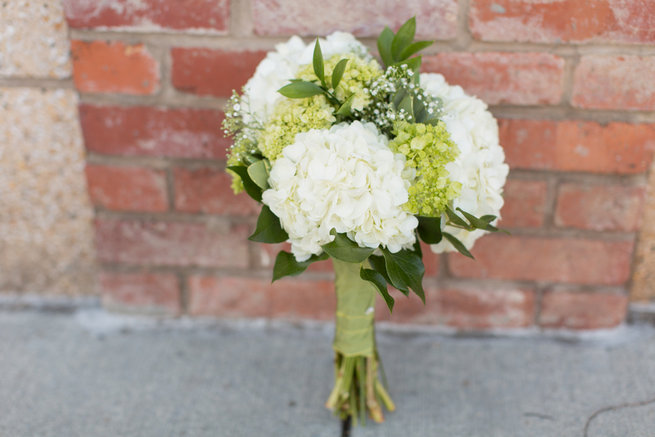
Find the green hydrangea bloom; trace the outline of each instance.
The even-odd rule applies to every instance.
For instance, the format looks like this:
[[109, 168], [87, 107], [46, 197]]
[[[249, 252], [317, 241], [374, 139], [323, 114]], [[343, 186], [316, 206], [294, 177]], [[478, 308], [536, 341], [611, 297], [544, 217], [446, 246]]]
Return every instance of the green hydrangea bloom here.
[[[351, 106], [353, 110], [360, 111], [371, 103], [371, 99], [369, 87], [371, 82], [383, 75], [383, 72], [379, 64], [375, 59], [360, 57], [353, 53], [346, 54], [338, 54], [331, 57], [325, 61], [326, 82], [331, 85], [331, 74], [338, 62], [342, 59], [348, 59], [345, 71], [339, 84], [335, 92], [336, 97], [342, 102], [353, 94], [355, 95]], [[303, 80], [312, 81], [318, 80], [313, 70], [313, 65], [309, 64], [301, 68], [298, 73], [298, 78]]]
[[406, 168], [415, 170], [416, 176], [412, 184], [408, 189], [409, 199], [405, 206], [409, 212], [423, 216], [440, 216], [450, 201], [459, 195], [461, 188], [461, 184], [450, 180], [446, 165], [455, 159], [459, 151], [451, 139], [444, 123], [440, 122], [435, 125], [399, 121], [394, 124], [393, 132], [396, 137], [388, 144], [392, 151], [403, 154], [406, 158]]
[[308, 98], [298, 99], [281, 99], [276, 106], [270, 121], [265, 126], [258, 139], [258, 146], [263, 155], [272, 162], [280, 156], [284, 147], [293, 143], [296, 134], [314, 129], [327, 129], [335, 122], [334, 109], [328, 102], [324, 95], [319, 95]]

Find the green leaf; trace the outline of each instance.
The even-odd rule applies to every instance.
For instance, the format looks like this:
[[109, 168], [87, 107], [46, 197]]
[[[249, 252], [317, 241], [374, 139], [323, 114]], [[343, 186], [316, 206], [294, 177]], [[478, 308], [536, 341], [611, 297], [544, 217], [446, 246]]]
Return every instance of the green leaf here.
[[335, 91], [339, 84], [345, 71], [347, 63], [348, 63], [348, 59], [341, 59], [337, 64], [333, 70], [331, 78], [332, 87]]
[[434, 43], [434, 41], [420, 41], [409, 44], [400, 54], [399, 60], [404, 60], [408, 58], [418, 52], [428, 47]]
[[414, 16], [408, 20], [399, 28], [392, 41], [391, 48], [391, 53], [394, 60], [397, 61], [401, 59], [399, 54], [409, 46], [413, 39], [415, 35], [416, 25], [416, 20]]
[[[385, 261], [383, 256], [375, 255], [370, 255], [367, 261], [374, 270], [381, 274], [387, 283], [391, 283], [387, 273], [386, 268]], [[408, 294], [409, 290], [405, 289], [406, 290], [400, 290], [404, 292], [402, 293]]]
[[266, 162], [263, 160], [259, 160], [249, 166], [247, 169], [248, 174], [251, 179], [257, 186], [263, 190], [265, 190], [269, 187], [268, 180], [269, 175], [268, 170], [266, 166]]
[[333, 241], [322, 246], [323, 250], [332, 257], [342, 261], [356, 263], [360, 263], [367, 259], [372, 254], [374, 250], [373, 248], [363, 248], [351, 240], [344, 234], [336, 233], [333, 229], [332, 234], [336, 236]]
[[261, 202], [262, 195], [262, 191], [260, 187], [251, 179], [248, 173], [248, 168], [244, 166], [228, 166], [227, 169], [237, 174], [241, 179], [243, 183], [244, 188], [247, 194], [252, 198], [258, 202]]
[[318, 85], [312, 82], [302, 81], [298, 81], [285, 85], [277, 91], [284, 96], [290, 98], [305, 98], [310, 97], [324, 93], [324, 90]]
[[484, 215], [480, 217], [480, 220], [482, 220], [486, 222], [486, 223], [490, 223], [498, 217], [494, 215]]
[[439, 243], [442, 239], [441, 224], [441, 217], [431, 217], [417, 216], [418, 220], [418, 233], [420, 237], [425, 243], [430, 244], [435, 244]]
[[316, 39], [313, 55], [313, 67], [315, 75], [318, 77], [324, 87], [327, 87], [325, 82], [324, 63], [323, 57], [320, 46], [318, 36]]
[[286, 241], [289, 237], [286, 231], [282, 228], [278, 217], [272, 212], [268, 206], [264, 205], [258, 218], [255, 231], [248, 239], [251, 241], [266, 243], [280, 243]]
[[344, 117], [348, 117], [352, 115], [351, 107], [355, 96], [355, 94], [351, 94], [346, 100], [339, 108], [336, 112], [336, 114]]
[[306, 270], [312, 262], [322, 261], [328, 259], [328, 256], [325, 252], [320, 255], [313, 255], [307, 260], [300, 262], [296, 260], [294, 255], [285, 251], [281, 251], [277, 255], [273, 271], [273, 277], [272, 282], [273, 282], [286, 276], [295, 276], [300, 274]]
[[448, 207], [446, 207], [446, 213], [449, 220], [451, 222], [466, 229], [471, 230], [472, 227], [464, 220]]
[[[465, 211], [460, 208], [457, 208], [458, 212], [459, 210], [475, 228], [484, 230], [492, 232], [496, 232], [500, 230], [498, 228], [490, 224], [490, 221], [492, 221], [497, 217], [492, 215], [493, 219], [488, 221], [486, 219], [478, 218], [471, 214]], [[483, 216], [488, 218], [490, 216]]]
[[411, 251], [406, 250], [402, 250], [396, 253], [391, 253], [386, 249], [382, 249], [386, 266], [386, 270], [392, 285], [399, 289], [408, 287], [421, 298], [422, 302], [425, 303], [425, 295], [422, 285], [422, 281], [425, 270], [423, 263], [420, 257]]
[[400, 110], [404, 110], [410, 115], [411, 119], [410, 121], [413, 121], [414, 117], [413, 98], [411, 95], [407, 94], [402, 100], [396, 109]]
[[394, 38], [394, 33], [389, 27], [385, 27], [378, 37], [377, 42], [377, 47], [385, 67], [391, 66], [394, 62], [391, 52], [391, 48], [392, 42]]
[[456, 237], [449, 233], [445, 232], [444, 231], [443, 235], [461, 254], [468, 257], [472, 259], [474, 259], [473, 255], [466, 248], [461, 241], [459, 241]]
[[422, 56], [418, 56], [402, 61], [399, 62], [395, 65], [400, 65], [405, 64], [407, 65], [409, 69], [413, 70], [415, 73], [414, 79], [418, 79], [418, 72], [419, 72], [422, 61]]
[[387, 283], [383, 276], [375, 270], [362, 268], [361, 267], [360, 274], [361, 279], [368, 281], [374, 284], [381, 295], [385, 301], [391, 313], [393, 310], [394, 304], [395, 302], [393, 297], [389, 293], [387, 287]]

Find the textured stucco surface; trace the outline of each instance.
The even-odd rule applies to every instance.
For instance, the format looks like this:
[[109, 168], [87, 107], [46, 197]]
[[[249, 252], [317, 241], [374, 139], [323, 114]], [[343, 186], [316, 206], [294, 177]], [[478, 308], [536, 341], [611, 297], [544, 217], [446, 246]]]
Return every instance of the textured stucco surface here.
[[637, 246], [632, 284], [631, 297], [632, 301], [640, 301], [655, 300], [655, 161], [651, 168], [649, 177], [647, 201], [645, 205], [641, 229], [639, 235], [639, 241]]
[[0, 236], [0, 291], [77, 294], [93, 292], [92, 210], [89, 204], [84, 179], [84, 153], [77, 113], [77, 96], [72, 90], [57, 90], [45, 91], [28, 88], [0, 88]]
[[64, 78], [70, 76], [71, 70], [69, 55], [69, 44], [67, 36], [67, 29], [60, 0], [10, 0], [0, 2], [0, 77]]

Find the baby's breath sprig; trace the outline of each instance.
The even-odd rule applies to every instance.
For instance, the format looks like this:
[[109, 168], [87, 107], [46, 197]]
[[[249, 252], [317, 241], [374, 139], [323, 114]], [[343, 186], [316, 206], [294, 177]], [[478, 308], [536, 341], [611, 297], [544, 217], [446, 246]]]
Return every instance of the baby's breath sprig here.
[[364, 111], [363, 118], [376, 124], [384, 134], [392, 137], [394, 124], [399, 121], [404, 121], [410, 123], [436, 124], [443, 112], [441, 100], [428, 94], [415, 81], [415, 71], [406, 64], [401, 64], [387, 67], [384, 75], [373, 81], [370, 86], [371, 103]]

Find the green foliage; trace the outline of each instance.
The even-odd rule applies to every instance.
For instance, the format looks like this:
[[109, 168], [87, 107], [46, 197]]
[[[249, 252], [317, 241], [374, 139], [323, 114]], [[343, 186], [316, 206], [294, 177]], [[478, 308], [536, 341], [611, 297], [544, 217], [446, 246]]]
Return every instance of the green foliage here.
[[336, 90], [342, 78], [348, 63], [348, 59], [341, 59], [337, 64], [333, 70], [331, 78], [332, 89]]
[[278, 217], [272, 212], [268, 206], [264, 205], [259, 215], [254, 233], [249, 238], [249, 240], [264, 243], [280, 243], [286, 241], [289, 237], [286, 231], [282, 228]]
[[362, 267], [360, 271], [360, 277], [364, 280], [371, 282], [376, 288], [385, 301], [388, 307], [390, 312], [392, 312], [395, 302], [393, 298], [389, 293], [387, 287], [387, 282], [383, 276], [376, 271], [371, 269], [367, 269]]
[[446, 232], [443, 232], [443, 236], [463, 255], [469, 257], [469, 258], [474, 259], [473, 255], [466, 248], [463, 243], [451, 234]]
[[300, 262], [298, 262], [293, 254], [281, 250], [277, 255], [273, 271], [273, 275], [272, 282], [273, 282], [286, 276], [295, 276], [300, 274], [306, 270], [312, 263], [328, 259], [328, 255], [324, 253], [320, 255], [313, 255], [307, 260]]
[[329, 255], [334, 258], [342, 261], [354, 263], [360, 263], [364, 261], [373, 253], [374, 249], [361, 247], [355, 242], [351, 240], [344, 234], [339, 234], [333, 229], [331, 233], [335, 238], [333, 241], [322, 246], [323, 250]]
[[298, 81], [294, 81], [284, 86], [277, 91], [285, 97], [292, 98], [304, 98], [311, 97], [317, 95], [323, 94], [325, 92], [323, 88], [316, 84], [312, 82], [304, 81], [300, 80]]
[[425, 295], [422, 285], [422, 281], [425, 271], [421, 257], [412, 251], [406, 250], [402, 250], [396, 253], [392, 253], [386, 249], [382, 249], [387, 275], [390, 280], [392, 285], [400, 290], [409, 288], [421, 298], [422, 302], [425, 303]]
[[388, 67], [393, 65], [408, 64], [413, 71], [418, 72], [420, 65], [420, 57], [417, 62], [410, 57], [423, 49], [431, 45], [434, 41], [421, 41], [413, 42], [416, 30], [416, 18], [412, 17], [403, 24], [395, 34], [386, 26], [379, 36], [377, 42], [377, 47], [385, 67]]
[[248, 167], [238, 165], [240, 166], [231, 166], [227, 167], [227, 169], [237, 174], [241, 180], [244, 188], [247, 194], [252, 198], [258, 202], [261, 202], [262, 194], [262, 189], [253, 181], [248, 173]]
[[318, 36], [316, 39], [313, 55], [313, 69], [315, 74], [318, 78], [322, 84], [323, 88], [327, 88], [325, 80], [325, 75], [324, 62], [320, 46]]
[[418, 229], [417, 227], [418, 234], [421, 240], [428, 244], [435, 244], [439, 243], [442, 239], [441, 224], [441, 217], [431, 217], [417, 216], [418, 222]]
[[253, 183], [254, 183], [262, 190], [266, 190], [269, 186], [268, 182], [269, 172], [267, 164], [267, 161], [262, 159], [257, 161], [250, 165], [247, 169], [248, 174]]

